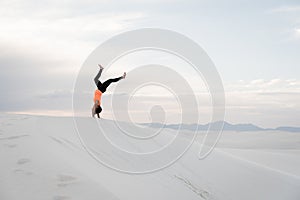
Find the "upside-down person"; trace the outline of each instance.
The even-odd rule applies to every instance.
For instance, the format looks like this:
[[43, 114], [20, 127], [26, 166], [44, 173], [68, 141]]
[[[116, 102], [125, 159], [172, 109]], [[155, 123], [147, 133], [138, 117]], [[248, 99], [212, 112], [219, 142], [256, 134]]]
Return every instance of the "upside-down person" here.
[[109, 85], [114, 82], [117, 82], [122, 79], [125, 79], [126, 76], [126, 72], [124, 72], [123, 76], [121, 76], [117, 78], [109, 79], [102, 83], [99, 79], [104, 68], [99, 64], [98, 65], [100, 68], [98, 73], [94, 79], [95, 85], [96, 83], [97, 89], [95, 90], [94, 97], [94, 105], [92, 109], [92, 116], [94, 117], [96, 113], [97, 115], [97, 117], [100, 118], [99, 114], [102, 110], [101, 103], [101, 99], [102, 95], [106, 90]]

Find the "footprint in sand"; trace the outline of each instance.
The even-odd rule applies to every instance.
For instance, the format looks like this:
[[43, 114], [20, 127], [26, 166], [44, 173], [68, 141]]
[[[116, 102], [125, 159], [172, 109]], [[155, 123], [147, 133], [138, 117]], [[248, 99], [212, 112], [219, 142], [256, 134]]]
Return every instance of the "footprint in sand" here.
[[180, 181], [187, 187], [192, 191], [203, 199], [208, 200], [213, 199], [213, 198], [209, 192], [200, 188], [196, 186], [190, 181], [187, 179], [186, 178], [175, 175], [173, 176], [176, 178]]
[[27, 171], [20, 169], [15, 169], [14, 172], [15, 174], [19, 174], [32, 175], [33, 173], [29, 171]]
[[18, 146], [15, 144], [5, 144], [2, 146], [5, 146], [9, 148], [14, 148]]
[[13, 124], [9, 122], [3, 122], [2, 125], [5, 126], [12, 126]]
[[69, 185], [72, 184], [76, 183], [77, 179], [76, 177], [70, 175], [60, 174], [61, 175], [57, 175], [58, 184], [56, 185], [59, 187], [64, 187]]
[[25, 158], [21, 158], [23, 159], [19, 159], [17, 162], [18, 165], [22, 165], [27, 163], [31, 161], [32, 160]]
[[23, 134], [25, 135], [21, 135], [6, 137], [0, 137], [0, 140], [11, 140], [18, 139], [23, 137], [27, 137], [30, 135]]
[[71, 200], [71, 197], [67, 196], [55, 196], [54, 195], [53, 200]]
[[[15, 174], [19, 174], [32, 175], [33, 173], [29, 171], [21, 169], [15, 169], [14, 172]], [[17, 162], [18, 165], [21, 165], [31, 162], [31, 160], [26, 158], [22, 158], [21, 160], [20, 158]]]

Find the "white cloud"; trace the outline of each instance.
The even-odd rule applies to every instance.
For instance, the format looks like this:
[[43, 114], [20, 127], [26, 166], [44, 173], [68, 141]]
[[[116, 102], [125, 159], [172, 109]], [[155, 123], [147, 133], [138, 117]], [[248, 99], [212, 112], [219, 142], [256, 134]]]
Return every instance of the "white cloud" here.
[[241, 81], [225, 85], [226, 101], [226, 119], [233, 122], [252, 123], [266, 127], [274, 127], [284, 125], [299, 126], [300, 96], [300, 80], [292, 79], [282, 80], [284, 79], [274, 79], [270, 80], [258, 79], [260, 80], [246, 81]]
[[[0, 24], [1, 28], [0, 37], [0, 42], [1, 46], [5, 46], [9, 49], [16, 49], [19, 53], [23, 52], [25, 57], [27, 56], [45, 60], [59, 60], [63, 65], [55, 68], [51, 73], [70, 73], [74, 71], [74, 66], [79, 67], [83, 62], [90, 52], [106, 38], [113, 34], [127, 29], [133, 26], [136, 22], [145, 17], [145, 13], [137, 12], [124, 11], [116, 13], [108, 11], [90, 12], [84, 10], [88, 7], [85, 5], [106, 5], [109, 1], [71, 1], [63, 3], [60, 1], [44, 1], [42, 4], [34, 1], [0, 1]], [[94, 6], [89, 7], [94, 9]]]
[[[270, 80], [258, 79], [260, 80], [244, 81], [243, 80], [229, 84], [225, 84], [226, 106], [226, 116], [225, 120], [235, 123], [253, 123], [265, 127], [275, 127], [283, 125], [295, 126], [299, 126], [300, 108], [300, 80], [292, 79], [282, 80], [284, 79], [274, 79]], [[170, 97], [162, 95], [150, 96], [144, 96], [140, 95], [135, 97], [134, 97], [130, 105], [129, 111], [133, 118], [140, 120], [144, 120], [147, 119], [151, 107], [155, 105], [161, 105], [168, 114], [166, 117], [168, 123], [178, 123], [178, 119], [180, 119], [181, 113], [176, 101]], [[197, 94], [200, 100], [198, 106], [199, 111], [201, 116], [200, 123], [205, 123], [209, 122], [212, 113], [211, 106], [211, 102], [206, 100], [206, 94]], [[103, 96], [103, 107], [105, 111], [101, 114], [106, 118], [113, 118], [112, 114], [113, 110], [110, 99], [108, 94]], [[127, 96], [119, 95], [113, 101], [124, 101]], [[86, 117], [90, 115], [89, 110], [83, 111]], [[190, 123], [193, 123], [195, 119], [190, 119]], [[88, 95], [92, 98], [92, 94], [88, 94]]]
[[133, 21], [143, 17], [143, 13], [129, 13], [117, 14], [108, 13], [104, 14], [88, 15], [78, 17], [74, 16], [69, 18], [52, 19], [34, 18], [22, 18], [18, 19], [12, 18], [6, 18], [4, 17], [0, 18], [1, 29], [6, 31], [0, 31], [0, 39], [15, 46], [17, 45], [30, 46], [30, 49], [35, 49], [39, 47], [42, 51], [49, 50], [45, 54], [55, 53], [69, 57], [73, 57], [74, 58], [82, 53], [82, 51], [87, 51], [89, 47], [94, 46], [101, 42], [101, 38], [108, 34], [123, 30], [130, 27]]
[[67, 90], [57, 89], [58, 90], [46, 91], [42, 92], [36, 96], [43, 99], [51, 99], [49, 98], [53, 99], [62, 98], [68, 97], [66, 98], [71, 98], [72, 94], [72, 91], [71, 90]]
[[[282, 19], [286, 21], [285, 28], [284, 28], [281, 30], [282, 34], [286, 35], [284, 41], [292, 41], [299, 40], [300, 38], [300, 29], [298, 26], [300, 22], [300, 5], [286, 5], [278, 7], [277, 7], [270, 9], [265, 12], [268, 14], [273, 14], [274, 16], [279, 17], [280, 21]], [[277, 23], [280, 24], [280, 23], [281, 22]]]
[[300, 5], [295, 5], [291, 6], [282, 6], [274, 8], [269, 11], [271, 13], [276, 13], [291, 12], [296, 12], [300, 11]]
[[296, 28], [294, 31], [294, 35], [296, 39], [300, 39], [300, 28]]
[[250, 81], [244, 81], [242, 80], [238, 82], [230, 83], [226, 84], [225, 87], [226, 92], [243, 92], [247, 93], [251, 92], [256, 93], [264, 91], [265, 92], [292, 92], [290, 93], [296, 92], [300, 92], [300, 81], [296, 79], [289, 79], [285, 80], [277, 78], [275, 79], [268, 80], [262, 79], [258, 79]]

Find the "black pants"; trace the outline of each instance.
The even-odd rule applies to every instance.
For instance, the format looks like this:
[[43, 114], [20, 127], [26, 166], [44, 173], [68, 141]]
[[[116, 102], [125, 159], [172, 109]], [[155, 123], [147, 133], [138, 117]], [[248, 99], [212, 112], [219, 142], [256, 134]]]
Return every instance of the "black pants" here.
[[111, 79], [109, 79], [104, 82], [103, 83], [98, 80], [100, 78], [102, 71], [102, 69], [100, 69], [98, 73], [94, 79], [94, 81], [98, 89], [103, 93], [105, 92], [107, 88], [111, 83], [116, 82], [122, 79], [122, 77], [115, 78]]
[[109, 79], [102, 83], [99, 81], [98, 80], [97, 87], [103, 94], [105, 92], [107, 88], [111, 83], [116, 82], [122, 79], [122, 77], [118, 77], [118, 78]]

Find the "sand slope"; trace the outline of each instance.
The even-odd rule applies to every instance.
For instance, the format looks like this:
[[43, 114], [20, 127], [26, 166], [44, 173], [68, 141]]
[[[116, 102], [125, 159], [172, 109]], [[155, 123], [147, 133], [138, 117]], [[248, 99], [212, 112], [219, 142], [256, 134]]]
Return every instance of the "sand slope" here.
[[[270, 132], [266, 133], [262, 132], [248, 133], [225, 132], [222, 137], [217, 147], [210, 156], [203, 160], [198, 159], [199, 144], [196, 142], [180, 160], [173, 165], [161, 171], [144, 175], [133, 175], [116, 172], [100, 164], [83, 149], [74, 129], [73, 119], [68, 117], [60, 118], [1, 114], [0, 119], [0, 157], [1, 161], [0, 170], [0, 200], [67, 200], [120, 199], [124, 200], [143, 199], [189, 199], [256, 200], [300, 200], [300, 133]], [[107, 131], [112, 130], [111, 137], [118, 137], [114, 130], [114, 122], [107, 120], [102, 120], [101, 124]], [[131, 143], [124, 138], [116, 138], [117, 143], [136, 150], [138, 145]], [[96, 119], [86, 118], [87, 129], [94, 129], [90, 125]], [[154, 148], [157, 143], [149, 144], [149, 148]], [[100, 147], [101, 141], [95, 140]], [[163, 136], [162, 141], [170, 136]], [[99, 152], [108, 154], [108, 160], [110, 152]], [[172, 130], [168, 130], [171, 135]]]

